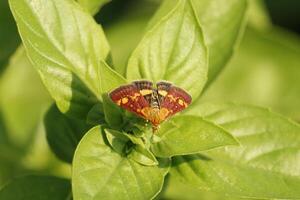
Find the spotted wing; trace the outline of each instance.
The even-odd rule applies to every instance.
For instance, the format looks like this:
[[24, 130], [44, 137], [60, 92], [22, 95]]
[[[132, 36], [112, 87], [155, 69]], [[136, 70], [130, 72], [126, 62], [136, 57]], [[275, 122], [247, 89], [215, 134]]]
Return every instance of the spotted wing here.
[[167, 91], [167, 93], [164, 92], [163, 94], [164, 96], [161, 102], [160, 109], [160, 117], [162, 121], [167, 118], [185, 109], [191, 103], [192, 99], [190, 95], [184, 90], [178, 87], [172, 85], [168, 85], [168, 87], [165, 87], [165, 91]]
[[151, 98], [153, 91], [153, 83], [149, 81], [145, 80], [140, 80], [142, 81], [134, 81], [133, 83], [138, 89], [142, 96], [147, 100], [150, 105], [151, 102]]
[[143, 115], [141, 111], [145, 108], [150, 107], [149, 103], [143, 96], [140, 92], [139, 88], [133, 83], [134, 84], [125, 85], [118, 88], [112, 91], [109, 95], [113, 102], [114, 102], [121, 107], [142, 117], [145, 118], [144, 113]]

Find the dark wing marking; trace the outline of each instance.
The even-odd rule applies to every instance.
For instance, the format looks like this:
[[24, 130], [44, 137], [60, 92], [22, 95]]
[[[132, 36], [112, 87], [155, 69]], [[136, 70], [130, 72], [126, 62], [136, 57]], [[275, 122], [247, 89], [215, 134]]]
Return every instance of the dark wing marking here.
[[142, 117], [145, 118], [145, 116], [141, 113], [142, 109], [146, 107], [150, 107], [149, 103], [148, 102], [143, 96], [140, 92], [140, 91], [135, 84], [128, 84], [130, 85], [125, 85], [118, 88], [112, 91], [109, 95], [113, 102], [114, 102], [121, 107]]
[[160, 104], [162, 102], [163, 102], [164, 97], [168, 94], [170, 87], [171, 89], [172, 84], [168, 82], [162, 81], [160, 83], [159, 81], [156, 85], [157, 87], [157, 91]]
[[179, 112], [183, 110], [191, 103], [192, 99], [190, 95], [187, 92], [180, 88], [175, 86], [170, 86], [170, 87], [167, 94], [161, 103], [161, 109], [167, 109], [168, 111], [165, 118], [166, 118]]
[[156, 84], [158, 90], [163, 90], [168, 91], [172, 85], [171, 83], [165, 81], [161, 81]]
[[153, 83], [150, 81], [144, 80], [140, 80], [142, 81], [134, 81], [133, 83], [138, 89], [142, 95], [147, 100], [150, 105], [151, 102], [151, 98], [153, 91]]
[[136, 86], [139, 90], [148, 89], [152, 90], [153, 88], [153, 83], [150, 81], [144, 80], [140, 80], [142, 81], [133, 81], [132, 84]]

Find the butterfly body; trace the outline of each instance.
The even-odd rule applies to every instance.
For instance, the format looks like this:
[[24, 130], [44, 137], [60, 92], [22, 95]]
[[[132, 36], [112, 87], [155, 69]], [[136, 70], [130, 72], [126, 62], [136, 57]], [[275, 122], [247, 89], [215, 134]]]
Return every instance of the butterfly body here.
[[167, 119], [167, 118], [184, 109], [191, 103], [191, 98], [189, 94], [182, 89], [175, 86], [168, 82], [158, 82], [155, 89], [152, 82], [143, 80], [141, 81], [135, 81], [130, 84], [122, 86], [114, 90], [109, 94], [111, 98], [116, 104], [129, 111], [134, 113], [143, 118], [151, 122], [153, 126], [154, 130], [156, 130], [160, 123]]

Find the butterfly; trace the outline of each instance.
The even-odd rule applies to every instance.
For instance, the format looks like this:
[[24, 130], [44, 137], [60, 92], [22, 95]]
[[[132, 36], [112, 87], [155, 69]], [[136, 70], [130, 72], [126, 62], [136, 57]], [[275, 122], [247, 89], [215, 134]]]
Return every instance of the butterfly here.
[[191, 96], [184, 90], [180, 88], [175, 86], [169, 82], [163, 81], [156, 83], [156, 88], [151, 81], [143, 80], [139, 81], [135, 81], [130, 84], [121, 86], [110, 92], [109, 95], [113, 102], [124, 109], [134, 113], [148, 121], [150, 121], [154, 130], [158, 130], [157, 129], [160, 123], [161, 123], [173, 115], [183, 110], [188, 107], [192, 100]]

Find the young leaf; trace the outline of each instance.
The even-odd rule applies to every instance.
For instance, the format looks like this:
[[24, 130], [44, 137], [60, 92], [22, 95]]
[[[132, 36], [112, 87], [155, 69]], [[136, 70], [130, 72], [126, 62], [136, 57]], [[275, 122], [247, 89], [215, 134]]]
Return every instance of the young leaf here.
[[109, 56], [109, 47], [102, 29], [93, 19], [88, 13], [84, 12], [76, 2], [67, 0], [48, 0], [50, 1], [37, 0], [33, 1], [29, 0], [10, 0], [10, 6], [18, 26], [19, 31], [28, 55], [33, 64], [39, 73], [43, 81], [50, 93], [57, 103], [58, 107], [62, 112], [74, 114], [81, 118], [85, 118], [87, 113], [100, 97], [102, 93], [98, 75], [98, 70], [105, 65], [100, 65], [99, 60], [106, 60]]
[[109, 92], [114, 89], [122, 85], [127, 83], [126, 79], [125, 79], [120, 75], [109, 67], [102, 59], [100, 62], [100, 66], [98, 70], [98, 74], [101, 87], [101, 93]]
[[86, 123], [85, 121], [80, 120], [76, 119], [72, 119], [66, 116], [59, 111], [57, 107], [53, 104], [45, 115], [44, 122], [48, 144], [49, 144], [53, 152], [61, 159], [67, 162], [71, 163], [73, 158], [74, 153], [77, 145], [84, 134], [88, 131], [90, 127]]
[[146, 166], [151, 166], [158, 165], [158, 162], [154, 155], [147, 149], [140, 145], [135, 145], [132, 150], [128, 156], [128, 158], [132, 159], [132, 160], [136, 161], [136, 162]]
[[241, 144], [240, 146], [222, 148], [209, 151], [204, 154], [210, 158], [206, 159], [198, 155], [186, 157], [180, 157], [176, 158], [173, 170], [173, 174], [181, 178], [186, 177], [186, 181], [201, 189], [209, 189], [230, 195], [250, 198], [291, 199], [300, 199], [300, 194], [299, 190], [300, 184], [300, 180], [299, 176], [300, 172], [299, 162], [300, 140], [300, 126], [293, 122], [266, 109], [256, 107], [231, 104], [220, 104], [208, 103], [199, 105], [198, 109], [190, 110], [189, 114], [199, 115], [212, 122], [219, 125], [232, 134], [238, 139]]
[[118, 153], [122, 155], [122, 154], [126, 153], [125, 150], [126, 144], [129, 140], [123, 133], [112, 129], [104, 129], [104, 131], [106, 134], [106, 138], [108, 141], [111, 147]]
[[112, 0], [77, 0], [79, 4], [80, 4], [84, 7], [93, 15], [97, 13], [101, 8], [104, 5], [110, 1]]
[[201, 28], [198, 22], [193, 6], [189, 0], [181, 0], [174, 4], [173, 9], [164, 16], [149, 30], [133, 53], [129, 60], [127, 71], [127, 77], [132, 80], [141, 79], [148, 79], [153, 81], [166, 80], [173, 82], [174, 84], [187, 90], [195, 100], [200, 95], [201, 91], [205, 84], [207, 77], [207, 73], [208, 69], [207, 64], [207, 53]]
[[103, 105], [105, 117], [105, 121], [109, 124], [108, 125], [114, 128], [120, 129], [122, 127], [123, 123], [123, 117], [122, 113], [123, 113], [122, 109], [112, 101], [108, 95], [109, 94], [103, 94]]
[[191, 154], [203, 151], [222, 146], [229, 145], [237, 144], [236, 140], [227, 132], [221, 128], [212, 123], [207, 121], [200, 117], [192, 116], [177, 116], [162, 124], [159, 130], [155, 135], [160, 137], [160, 140], [152, 145], [152, 150], [156, 156], [163, 157], [171, 157], [175, 155], [180, 155]]
[[115, 89], [121, 85], [125, 84], [128, 82], [123, 77], [113, 70], [102, 60], [100, 62], [100, 67], [98, 70], [98, 74], [101, 87], [101, 93], [103, 93], [102, 97], [103, 105], [103, 110], [105, 115], [105, 119], [110, 126], [114, 127], [119, 127], [123, 124], [121, 123], [122, 113], [122, 109], [114, 103], [111, 100], [107, 93], [114, 89]]
[[160, 166], [144, 166], [139, 164], [132, 160], [122, 156], [114, 151], [104, 142], [101, 129], [99, 126], [90, 130], [83, 138], [77, 148], [74, 159], [73, 164], [72, 186], [74, 199], [83, 199], [87, 200], [96, 199], [119, 200], [124, 199], [133, 200], [140, 199], [140, 200], [153, 198], [161, 189], [163, 183], [164, 177], [168, 171], [168, 162], [160, 162]]
[[112, 135], [116, 138], [118, 138], [123, 141], [128, 142], [126, 141], [131, 141], [132, 143], [140, 146], [144, 146], [143, 140], [142, 139], [131, 134], [126, 133], [111, 129], [105, 129], [106, 134], [108, 134]]
[[145, 145], [141, 137], [137, 136], [133, 134], [125, 134], [128, 139], [134, 144], [141, 146], [145, 146]]
[[46, 176], [39, 176], [32, 175], [19, 178], [15, 179], [0, 190], [0, 200], [20, 200], [18, 199], [26, 200], [54, 200], [52, 199], [58, 200], [62, 200], [71, 199], [71, 186], [68, 180], [56, 177]]

